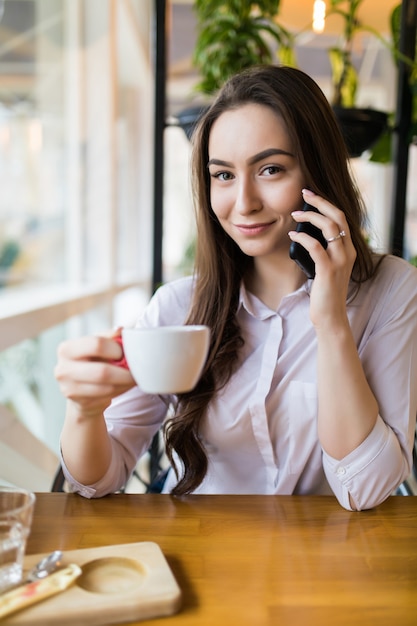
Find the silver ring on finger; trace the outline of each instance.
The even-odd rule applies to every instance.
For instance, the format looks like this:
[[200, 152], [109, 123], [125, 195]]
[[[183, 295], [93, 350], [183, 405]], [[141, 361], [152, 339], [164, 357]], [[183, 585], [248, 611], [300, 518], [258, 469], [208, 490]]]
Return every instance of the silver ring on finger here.
[[326, 241], [328, 242], [326, 243], [332, 243], [330, 242], [336, 241], [346, 236], [346, 234], [344, 230], [342, 230], [337, 236], [328, 238]]

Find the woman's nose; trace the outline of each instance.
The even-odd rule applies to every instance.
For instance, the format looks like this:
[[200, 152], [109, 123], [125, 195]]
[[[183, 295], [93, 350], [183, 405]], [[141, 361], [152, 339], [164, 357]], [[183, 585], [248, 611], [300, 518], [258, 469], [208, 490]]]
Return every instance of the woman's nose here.
[[236, 210], [242, 214], [247, 214], [255, 211], [259, 211], [262, 207], [262, 202], [257, 190], [256, 184], [249, 179], [242, 179], [239, 184], [236, 200]]

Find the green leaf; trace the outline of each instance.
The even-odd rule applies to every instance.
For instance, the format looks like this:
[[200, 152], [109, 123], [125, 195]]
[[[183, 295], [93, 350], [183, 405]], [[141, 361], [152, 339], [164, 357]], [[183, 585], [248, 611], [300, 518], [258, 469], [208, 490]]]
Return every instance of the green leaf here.
[[393, 40], [394, 49], [399, 49], [400, 36], [401, 22], [401, 3], [395, 7], [392, 12], [390, 18], [390, 24], [392, 40]]
[[[197, 86], [197, 90], [207, 94], [214, 93], [232, 75], [243, 69], [256, 64], [267, 64], [273, 61], [271, 42], [275, 41], [279, 47], [284, 46], [286, 50], [284, 54], [289, 58], [290, 49], [293, 45], [293, 36], [275, 21], [279, 10], [280, 0], [259, 0], [255, 2], [248, 0], [196, 0], [195, 5], [199, 29], [193, 55], [193, 63], [200, 73], [201, 79]], [[295, 54], [291, 58], [294, 64]]]
[[369, 160], [373, 162], [385, 163], [389, 163], [392, 158], [392, 133], [389, 129], [382, 134], [377, 142], [373, 147], [370, 152]]
[[281, 64], [292, 67], [297, 67], [297, 62], [294, 50], [292, 47], [281, 46], [277, 53], [278, 58]]
[[346, 107], [353, 107], [355, 104], [358, 81], [357, 73], [351, 62], [349, 53], [338, 48], [333, 48], [329, 50], [329, 55], [332, 71], [332, 81], [334, 88], [334, 92], [332, 102], [334, 105]]

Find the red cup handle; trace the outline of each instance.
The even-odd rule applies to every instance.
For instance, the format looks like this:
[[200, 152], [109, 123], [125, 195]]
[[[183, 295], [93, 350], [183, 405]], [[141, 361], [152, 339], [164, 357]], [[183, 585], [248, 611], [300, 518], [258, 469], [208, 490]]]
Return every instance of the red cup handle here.
[[[115, 360], [109, 361], [113, 364], [116, 365], [125, 369], [129, 369], [126, 359], [123, 352], [123, 356], [119, 360]], [[112, 339], [119, 344], [123, 351], [123, 341], [121, 336], [117, 336]]]

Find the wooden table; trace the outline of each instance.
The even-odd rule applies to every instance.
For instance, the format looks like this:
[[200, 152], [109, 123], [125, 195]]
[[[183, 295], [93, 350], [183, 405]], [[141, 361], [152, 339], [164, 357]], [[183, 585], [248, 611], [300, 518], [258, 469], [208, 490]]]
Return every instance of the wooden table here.
[[376, 509], [359, 513], [344, 511], [333, 497], [285, 496], [195, 496], [179, 500], [165, 495], [114, 495], [96, 500], [88, 500], [73, 494], [46, 493], [38, 494], [32, 531], [28, 543], [28, 554], [45, 553], [58, 548], [65, 550], [152, 540], [160, 545], [183, 593], [183, 607], [177, 615], [148, 621], [151, 625], [260, 626], [325, 626], [330, 625], [409, 626], [417, 624], [417, 497], [394, 496]]

